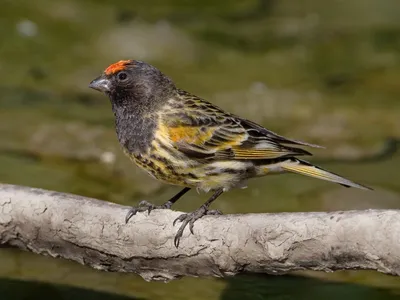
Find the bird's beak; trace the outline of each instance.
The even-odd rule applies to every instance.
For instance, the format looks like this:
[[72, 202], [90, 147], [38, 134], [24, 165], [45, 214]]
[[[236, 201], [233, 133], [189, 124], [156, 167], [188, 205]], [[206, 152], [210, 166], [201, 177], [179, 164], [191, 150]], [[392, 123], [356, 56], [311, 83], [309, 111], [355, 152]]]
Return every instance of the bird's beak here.
[[104, 76], [99, 76], [99, 77], [90, 82], [89, 87], [90, 88], [97, 90], [101, 92], [110, 92], [110, 83], [109, 79], [102, 77]]

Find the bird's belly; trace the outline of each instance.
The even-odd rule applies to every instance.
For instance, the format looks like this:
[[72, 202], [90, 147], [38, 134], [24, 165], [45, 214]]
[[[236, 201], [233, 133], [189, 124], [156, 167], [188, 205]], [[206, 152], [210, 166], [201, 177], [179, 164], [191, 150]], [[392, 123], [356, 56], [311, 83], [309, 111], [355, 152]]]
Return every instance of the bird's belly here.
[[192, 160], [178, 161], [156, 158], [150, 156], [138, 155], [129, 155], [132, 160], [142, 169], [146, 171], [151, 176], [165, 183], [195, 188], [206, 192], [220, 188], [227, 190], [236, 187], [241, 187], [246, 179], [254, 176], [254, 167], [250, 162], [240, 161], [219, 161], [207, 163]]
[[215, 190], [223, 187], [225, 191], [235, 187], [242, 187], [245, 181], [250, 177], [252, 177], [253, 171], [253, 167], [250, 162], [236, 161], [219, 161], [203, 164], [199, 164], [191, 168], [191, 173], [197, 177], [195, 178], [187, 178], [185, 179], [188, 185], [193, 186], [200, 190], [207, 192], [211, 190]]
[[185, 181], [185, 174], [179, 173], [171, 164], [171, 163], [163, 159], [157, 159], [153, 157], [145, 155], [128, 155], [131, 159], [136, 165], [147, 173], [152, 177], [158, 180], [168, 184], [179, 185], [184, 186], [188, 186]]

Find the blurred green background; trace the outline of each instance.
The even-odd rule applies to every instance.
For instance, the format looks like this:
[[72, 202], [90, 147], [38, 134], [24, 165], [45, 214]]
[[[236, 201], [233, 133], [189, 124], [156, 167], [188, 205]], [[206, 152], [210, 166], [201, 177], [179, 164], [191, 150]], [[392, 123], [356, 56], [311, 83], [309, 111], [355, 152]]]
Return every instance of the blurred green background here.
[[[396, 153], [400, 129], [400, 2], [396, 0], [279, 0], [158, 1], [66, 0], [2, 0], [0, 14], [0, 182], [25, 185], [85, 195], [128, 205], [143, 199], [162, 203], [179, 189], [158, 183], [132, 165], [120, 150], [113, 128], [113, 117], [108, 99], [86, 87], [107, 65], [121, 59], [139, 59], [152, 63], [172, 78], [178, 86], [289, 137], [324, 145], [327, 149], [317, 150], [312, 161], [352, 179], [376, 188], [374, 192], [366, 192], [294, 175], [275, 176], [253, 180], [248, 189], [231, 191], [216, 201], [213, 207], [227, 213], [336, 210], [376, 208], [400, 208], [400, 154]], [[248, 275], [224, 279], [187, 278], [167, 284], [146, 282], [135, 275], [99, 272], [62, 259], [52, 259], [10, 249], [0, 249], [0, 287], [1, 299], [254, 299], [400, 299], [400, 279], [368, 271], [324, 273], [302, 272], [289, 276]], [[206, 196], [190, 192], [175, 208], [189, 212], [202, 204]]]

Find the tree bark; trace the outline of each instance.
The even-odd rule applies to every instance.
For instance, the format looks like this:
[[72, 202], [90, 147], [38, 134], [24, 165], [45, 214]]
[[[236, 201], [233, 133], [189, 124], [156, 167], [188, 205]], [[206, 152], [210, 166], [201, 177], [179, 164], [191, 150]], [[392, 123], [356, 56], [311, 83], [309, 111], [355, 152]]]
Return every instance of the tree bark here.
[[166, 210], [153, 210], [150, 215], [140, 212], [125, 225], [124, 219], [129, 207], [85, 197], [26, 187], [10, 185], [0, 185], [0, 243], [41, 254], [69, 259], [100, 270], [137, 273], [146, 280], [170, 280], [185, 276], [224, 276], [247, 272], [258, 272], [272, 274], [282, 274], [297, 270], [311, 270], [328, 271], [348, 269], [370, 269], [393, 275], [400, 275], [400, 210], [379, 210], [323, 212], [205, 216], [194, 224], [194, 236], [186, 229], [178, 249], [172, 241], [179, 226], [172, 227], [172, 222], [181, 212]]

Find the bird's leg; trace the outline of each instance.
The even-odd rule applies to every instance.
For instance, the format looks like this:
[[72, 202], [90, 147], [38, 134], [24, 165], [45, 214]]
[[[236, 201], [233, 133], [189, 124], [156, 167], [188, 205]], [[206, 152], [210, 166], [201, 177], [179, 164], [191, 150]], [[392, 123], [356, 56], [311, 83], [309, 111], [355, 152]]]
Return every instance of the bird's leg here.
[[126, 216], [125, 221], [127, 223], [131, 217], [137, 213], [137, 212], [148, 211], [149, 215], [153, 209], [170, 209], [174, 203], [190, 190], [189, 186], [184, 188], [178, 193], [166, 202], [164, 204], [157, 206], [145, 200], [144, 200], [140, 202], [139, 203], [137, 207], [132, 207], [128, 212]]
[[190, 233], [194, 234], [193, 230], [193, 226], [195, 221], [201, 218], [205, 215], [221, 215], [222, 213], [218, 210], [210, 210], [208, 209], [212, 202], [218, 198], [223, 192], [223, 188], [219, 188], [221, 189], [216, 190], [212, 196], [198, 209], [191, 213], [183, 214], [174, 220], [173, 225], [178, 221], [183, 222], [177, 233], [174, 239], [174, 244], [177, 248], [179, 245], [180, 239], [186, 226], [189, 224]]

